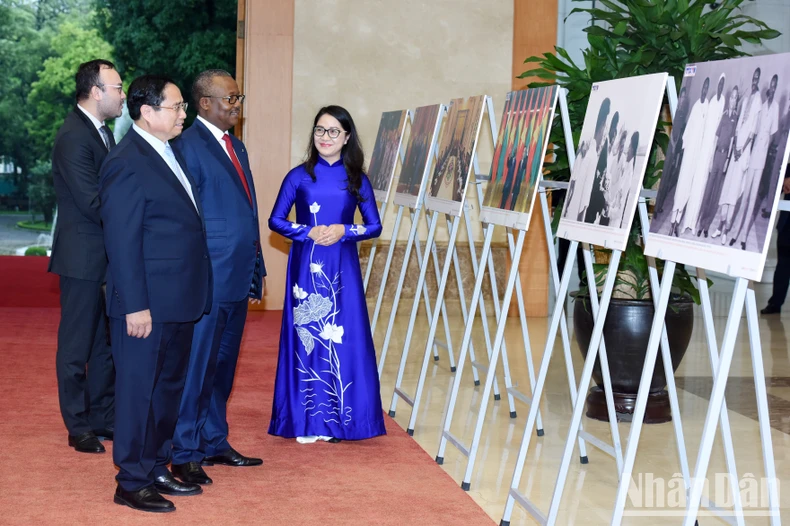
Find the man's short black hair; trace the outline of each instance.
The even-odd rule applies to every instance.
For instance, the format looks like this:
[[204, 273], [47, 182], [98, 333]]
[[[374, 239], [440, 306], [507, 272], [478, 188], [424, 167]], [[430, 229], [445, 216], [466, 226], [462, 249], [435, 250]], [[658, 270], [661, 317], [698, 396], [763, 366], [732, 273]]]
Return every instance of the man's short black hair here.
[[164, 90], [168, 84], [176, 85], [173, 80], [167, 77], [159, 75], [142, 75], [134, 80], [129, 87], [127, 95], [127, 106], [130, 116], [133, 121], [139, 120], [141, 116], [141, 108], [143, 105], [158, 106], [164, 101]]
[[75, 76], [76, 84], [76, 98], [77, 102], [83, 101], [89, 97], [93, 86], [103, 87], [101, 83], [100, 72], [102, 68], [115, 69], [115, 65], [110, 61], [102, 59], [96, 59], [91, 61], [80, 64]]
[[202, 72], [194, 79], [192, 87], [192, 99], [195, 105], [199, 105], [200, 98], [205, 97], [210, 95], [212, 81], [216, 77], [227, 77], [232, 78], [232, 75], [227, 71], [220, 69], [210, 69]]

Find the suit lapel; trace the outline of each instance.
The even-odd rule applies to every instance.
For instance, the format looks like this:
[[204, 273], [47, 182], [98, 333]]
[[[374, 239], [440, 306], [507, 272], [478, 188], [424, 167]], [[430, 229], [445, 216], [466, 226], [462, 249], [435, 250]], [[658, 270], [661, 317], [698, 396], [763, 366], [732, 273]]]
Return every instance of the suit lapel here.
[[[236, 170], [229, 156], [214, 136], [203, 123], [196, 119], [194, 125], [197, 125], [200, 133], [205, 143], [208, 150], [220, 163], [223, 166], [237, 188], [243, 195], [249, 204], [247, 194], [240, 180]], [[235, 150], [238, 158], [239, 153], [234, 146], [234, 152]]]
[[[140, 149], [147, 153], [146, 160], [154, 173], [162, 177], [190, 207], [200, 217], [202, 217], [202, 211], [200, 207], [197, 190], [191, 178], [185, 169], [185, 164], [176, 153], [176, 158], [181, 165], [182, 169], [190, 182], [195, 200], [194, 205], [186, 190], [180, 182], [168, 164], [156, 150], [136, 132], [131, 128], [127, 134], [133, 134], [133, 138]], [[195, 209], [195, 204], [198, 204], [198, 210]]]
[[87, 126], [92, 137], [104, 150], [109, 151], [101, 136], [99, 132], [91, 120], [84, 114], [80, 108], [74, 107], [73, 114], [79, 119]]
[[[178, 150], [173, 149], [174, 155], [189, 183], [197, 206], [197, 210], [200, 217], [204, 217], [202, 206], [199, 196], [199, 191], [196, 184], [187, 167], [187, 163]], [[186, 198], [189, 198], [188, 194]]]

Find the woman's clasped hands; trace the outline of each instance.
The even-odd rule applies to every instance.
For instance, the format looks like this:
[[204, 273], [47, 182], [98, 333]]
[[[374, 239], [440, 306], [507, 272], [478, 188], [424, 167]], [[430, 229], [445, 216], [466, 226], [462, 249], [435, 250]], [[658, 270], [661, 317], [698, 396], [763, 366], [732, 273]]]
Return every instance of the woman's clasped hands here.
[[345, 226], [337, 223], [332, 225], [320, 225], [312, 227], [308, 235], [317, 245], [326, 246], [330, 246], [338, 242], [345, 234]]

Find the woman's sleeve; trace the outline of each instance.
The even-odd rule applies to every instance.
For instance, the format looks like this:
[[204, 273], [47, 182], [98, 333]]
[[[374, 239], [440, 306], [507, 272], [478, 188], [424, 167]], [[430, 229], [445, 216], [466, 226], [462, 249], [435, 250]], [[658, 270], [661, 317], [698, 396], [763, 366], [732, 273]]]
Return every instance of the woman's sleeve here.
[[303, 225], [289, 221], [288, 216], [295, 201], [300, 178], [297, 173], [290, 172], [285, 178], [282, 184], [270, 216], [268, 221], [268, 225], [271, 230], [294, 241], [305, 241], [312, 227], [308, 225]]
[[377, 237], [381, 234], [382, 228], [381, 222], [372, 186], [367, 176], [363, 175], [362, 182], [360, 189], [360, 195], [363, 200], [358, 205], [362, 216], [363, 224], [345, 224], [345, 234], [340, 241], [350, 241], [357, 242]]

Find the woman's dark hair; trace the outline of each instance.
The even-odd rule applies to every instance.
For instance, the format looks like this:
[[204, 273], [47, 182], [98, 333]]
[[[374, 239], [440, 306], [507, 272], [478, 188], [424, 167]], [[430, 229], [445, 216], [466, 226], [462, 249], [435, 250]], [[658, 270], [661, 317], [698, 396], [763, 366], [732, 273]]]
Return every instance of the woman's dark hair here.
[[[364, 200], [360, 193], [364, 168], [364, 154], [354, 122], [348, 111], [342, 107], [331, 104], [320, 109], [314, 119], [313, 128], [315, 127], [322, 116], [327, 114], [335, 118], [347, 134], [348, 140], [341, 150], [341, 155], [347, 176], [347, 189], [360, 202]], [[315, 168], [319, 158], [319, 153], [315, 145], [313, 133], [311, 129], [304, 167], [314, 182], [316, 181]], [[343, 140], [340, 136], [337, 140]]]

